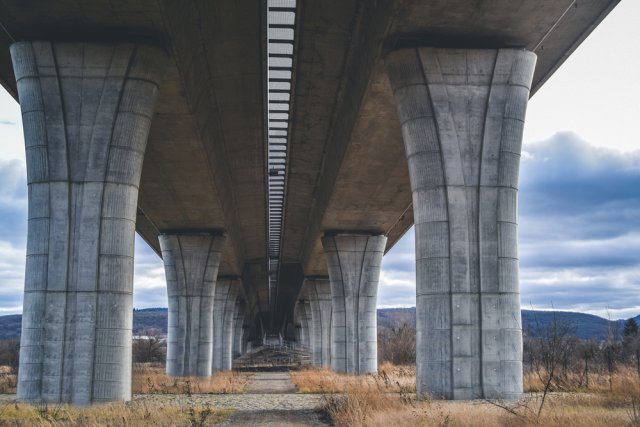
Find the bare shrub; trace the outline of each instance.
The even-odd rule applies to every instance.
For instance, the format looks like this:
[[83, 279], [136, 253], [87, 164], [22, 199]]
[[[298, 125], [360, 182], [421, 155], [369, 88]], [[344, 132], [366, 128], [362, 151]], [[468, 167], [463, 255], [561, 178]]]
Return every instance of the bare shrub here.
[[133, 359], [134, 363], [155, 363], [164, 364], [166, 360], [166, 350], [167, 346], [166, 342], [166, 338], [158, 329], [149, 329], [144, 331], [138, 336], [133, 339], [132, 349]]
[[378, 359], [380, 363], [388, 362], [399, 365], [408, 364], [414, 364], [416, 355], [416, 330], [415, 325], [405, 322], [398, 326], [390, 329], [380, 329], [378, 333]]

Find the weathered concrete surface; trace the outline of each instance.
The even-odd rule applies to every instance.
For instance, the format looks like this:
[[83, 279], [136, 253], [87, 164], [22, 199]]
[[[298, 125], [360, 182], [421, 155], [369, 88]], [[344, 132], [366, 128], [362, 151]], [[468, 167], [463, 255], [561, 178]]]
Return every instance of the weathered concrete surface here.
[[208, 234], [162, 234], [159, 239], [165, 268], [168, 296], [168, 326], [166, 371], [168, 375], [181, 376], [210, 376], [212, 371], [213, 337], [213, 313], [215, 288], [222, 248], [226, 239], [218, 233]]
[[312, 324], [312, 318], [311, 309], [309, 301], [306, 297], [306, 295], [301, 295], [301, 297], [298, 301], [294, 310], [296, 326], [298, 333], [298, 340], [303, 346], [311, 348], [312, 342], [311, 330]]
[[311, 313], [310, 334], [310, 343], [312, 362], [313, 366], [331, 368], [331, 333], [332, 301], [330, 281], [328, 279], [314, 278], [307, 278], [304, 282], [301, 292], [301, 296], [308, 300]]
[[213, 357], [212, 368], [213, 372], [231, 370], [232, 366], [233, 337], [236, 303], [240, 291], [241, 281], [234, 278], [219, 278], [216, 283], [213, 317], [214, 334], [213, 347]]
[[232, 356], [234, 359], [240, 355], [244, 354], [245, 348], [245, 341], [244, 333], [246, 328], [244, 322], [245, 318], [246, 302], [239, 297], [236, 302], [233, 336], [233, 345]]
[[375, 236], [355, 234], [340, 234], [336, 235], [326, 235], [322, 240], [329, 272], [332, 300], [332, 323], [331, 368], [339, 372], [356, 373], [377, 372], [377, 324], [376, 314], [377, 296], [380, 267], [387, 238], [380, 235]]
[[416, 239], [417, 311], [417, 393], [456, 399], [487, 398], [518, 398], [522, 392], [522, 336], [520, 316], [517, 240], [517, 195], [519, 163], [525, 114], [536, 58], [530, 51], [513, 49], [487, 49], [475, 50], [421, 48], [400, 50], [390, 54], [387, 62], [403, 133], [411, 180]]
[[18, 393], [18, 400], [33, 402], [69, 402], [80, 404], [102, 401], [127, 400], [131, 397], [132, 291], [135, 224], [138, 188], [146, 143], [166, 54], [154, 47], [130, 44], [111, 44], [18, 42], [11, 48], [21, 105], [25, 138], [29, 192], [28, 237]]

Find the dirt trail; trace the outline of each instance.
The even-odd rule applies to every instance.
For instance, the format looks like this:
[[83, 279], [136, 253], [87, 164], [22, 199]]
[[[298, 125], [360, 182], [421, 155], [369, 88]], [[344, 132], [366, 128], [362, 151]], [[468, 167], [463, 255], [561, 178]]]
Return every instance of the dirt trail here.
[[287, 372], [261, 372], [252, 374], [245, 395], [238, 397], [245, 398], [240, 407], [235, 407], [236, 411], [222, 426], [324, 426], [328, 425], [314, 409], [320, 400], [320, 396], [295, 394], [295, 387]]

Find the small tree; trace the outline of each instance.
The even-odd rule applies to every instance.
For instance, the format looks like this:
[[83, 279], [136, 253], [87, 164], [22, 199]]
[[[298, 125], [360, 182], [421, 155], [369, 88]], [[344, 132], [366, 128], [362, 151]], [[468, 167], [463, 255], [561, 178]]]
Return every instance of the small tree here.
[[19, 355], [20, 343], [19, 339], [12, 339], [8, 340], [0, 340], [0, 365], [6, 366], [10, 367], [13, 373], [17, 373], [19, 362]]
[[543, 386], [543, 392], [540, 405], [537, 412], [538, 419], [542, 412], [545, 401], [548, 394], [554, 387], [559, 387], [559, 381], [561, 377], [561, 368], [564, 361], [568, 360], [575, 344], [575, 329], [570, 322], [559, 319], [554, 311], [552, 320], [548, 325], [542, 326], [536, 316], [534, 324], [536, 329], [530, 335], [538, 337], [529, 341], [530, 351], [531, 363], [535, 372]]
[[580, 356], [583, 364], [581, 380], [580, 381], [580, 386], [585, 386], [588, 390], [589, 386], [589, 375], [591, 371], [594, 360], [597, 357], [599, 349], [599, 345], [597, 341], [592, 339], [590, 340], [580, 341], [575, 349]]
[[149, 330], [144, 330], [140, 336], [134, 339], [133, 344], [133, 359], [135, 363], [144, 363], [148, 362], [159, 363], [165, 363], [166, 355], [166, 340], [163, 334], [158, 329], [147, 329]]
[[633, 338], [638, 334], [639, 330], [638, 325], [634, 318], [630, 318], [625, 322], [623, 330], [623, 340], [625, 340], [629, 338]]
[[606, 341], [603, 344], [601, 353], [603, 357], [606, 368], [607, 368], [609, 385], [611, 391], [613, 388], [612, 384], [613, 382], [613, 374], [616, 369], [616, 364], [621, 358], [623, 347], [620, 338], [620, 332], [618, 324], [615, 322], [611, 321], [611, 317], [608, 313], [609, 324], [608, 325], [608, 333]]
[[640, 333], [638, 325], [634, 318], [630, 318], [625, 322], [623, 330], [622, 345], [623, 356], [626, 361], [634, 363], [639, 377], [640, 377]]

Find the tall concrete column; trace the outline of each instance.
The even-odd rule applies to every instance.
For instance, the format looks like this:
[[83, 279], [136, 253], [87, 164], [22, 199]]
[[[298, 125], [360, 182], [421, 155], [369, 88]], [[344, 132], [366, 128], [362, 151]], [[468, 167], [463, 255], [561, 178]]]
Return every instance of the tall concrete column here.
[[168, 326], [166, 371], [168, 375], [181, 376], [210, 376], [212, 367], [213, 335], [213, 310], [215, 286], [223, 246], [225, 238], [218, 234], [189, 234], [185, 232], [180, 234], [164, 234], [159, 236], [166, 276], [168, 295]]
[[331, 289], [329, 280], [325, 279], [305, 279], [304, 287], [306, 288], [306, 295], [309, 301], [309, 306], [311, 310], [311, 323], [310, 332], [311, 338], [312, 360], [313, 366], [331, 368], [331, 327], [332, 305]]
[[417, 295], [417, 388], [420, 395], [430, 394], [448, 399], [493, 398], [517, 398], [522, 392], [522, 342], [517, 249], [517, 197], [518, 175], [524, 119], [536, 58], [532, 52], [515, 49], [496, 49], [476, 50], [420, 48], [400, 50], [388, 55], [387, 64], [401, 122], [412, 187], [416, 243]]
[[299, 342], [304, 346], [311, 348], [310, 332], [311, 314], [311, 310], [309, 304], [309, 302], [304, 295], [296, 304], [295, 311], [295, 316], [300, 326], [299, 334], [300, 338]]
[[329, 272], [332, 300], [332, 323], [331, 368], [339, 372], [356, 373], [377, 372], [377, 326], [376, 311], [378, 284], [381, 264], [387, 238], [381, 235], [338, 234], [323, 237], [322, 242]]
[[161, 50], [149, 46], [121, 43], [92, 44], [82, 43], [19, 42], [10, 46], [23, 118], [29, 193], [28, 233], [19, 376], [17, 397], [19, 401], [85, 404], [104, 401], [131, 399], [132, 295], [134, 242], [138, 188], [148, 133], [159, 88], [165, 56]]
[[234, 325], [233, 340], [233, 349], [232, 353], [234, 358], [238, 357], [244, 353], [244, 348], [243, 344], [244, 336], [244, 323], [246, 304], [244, 301], [238, 298], [236, 302], [235, 315]]
[[233, 334], [233, 326], [235, 315], [236, 302], [239, 292], [240, 280], [233, 278], [219, 278], [216, 283], [213, 320], [214, 330], [213, 355], [213, 372], [231, 370], [232, 366]]

